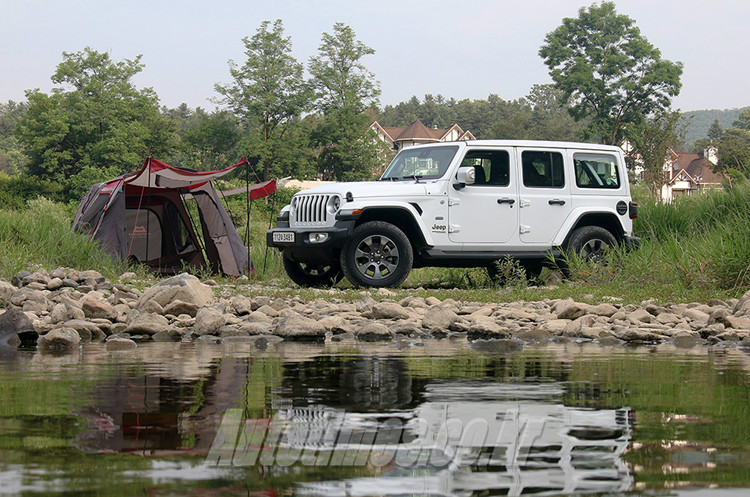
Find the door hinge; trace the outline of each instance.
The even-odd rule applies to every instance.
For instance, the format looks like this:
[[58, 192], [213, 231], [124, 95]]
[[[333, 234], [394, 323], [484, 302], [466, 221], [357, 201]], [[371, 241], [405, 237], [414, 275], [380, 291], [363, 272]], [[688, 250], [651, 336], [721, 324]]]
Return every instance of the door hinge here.
[[450, 198], [448, 201], [448, 205], [451, 206], [458, 205], [460, 204], [460, 200], [458, 199]]
[[521, 198], [519, 204], [520, 208], [529, 207], [531, 204], [532, 203], [528, 200], [522, 199]]
[[455, 233], [460, 232], [460, 225], [456, 225], [452, 224], [449, 227], [449, 233]]
[[521, 234], [526, 234], [531, 232], [531, 227], [527, 225], [520, 225], [519, 232]]

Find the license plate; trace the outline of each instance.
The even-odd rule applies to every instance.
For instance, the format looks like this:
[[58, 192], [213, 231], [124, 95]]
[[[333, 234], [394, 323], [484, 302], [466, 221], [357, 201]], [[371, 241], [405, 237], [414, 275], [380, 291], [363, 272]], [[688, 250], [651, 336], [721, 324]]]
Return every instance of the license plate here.
[[272, 235], [273, 242], [280, 243], [294, 243], [295, 239], [295, 232], [274, 232]]

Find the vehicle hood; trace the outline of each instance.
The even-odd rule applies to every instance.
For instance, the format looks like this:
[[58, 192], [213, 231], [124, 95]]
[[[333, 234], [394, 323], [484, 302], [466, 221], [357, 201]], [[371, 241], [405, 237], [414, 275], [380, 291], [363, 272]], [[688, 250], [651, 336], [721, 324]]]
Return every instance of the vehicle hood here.
[[354, 200], [359, 200], [363, 198], [386, 197], [405, 197], [426, 195], [426, 184], [413, 181], [373, 181], [369, 182], [355, 182], [335, 183], [320, 185], [299, 192], [299, 194], [338, 194], [345, 198], [347, 193], [351, 193]]

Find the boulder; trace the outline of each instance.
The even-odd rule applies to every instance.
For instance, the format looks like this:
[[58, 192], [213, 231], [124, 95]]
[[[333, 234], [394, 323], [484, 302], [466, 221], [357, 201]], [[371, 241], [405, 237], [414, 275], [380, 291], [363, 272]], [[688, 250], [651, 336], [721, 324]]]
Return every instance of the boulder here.
[[194, 304], [200, 307], [207, 305], [213, 302], [214, 298], [213, 290], [208, 286], [200, 282], [198, 278], [192, 275], [185, 273], [164, 280], [145, 290], [139, 299], [137, 305], [138, 308], [144, 306], [146, 302], [152, 300], [159, 304], [162, 308], [177, 300]]
[[410, 313], [403, 307], [397, 303], [389, 302], [380, 302], [374, 305], [373, 305], [371, 309], [374, 319], [407, 319], [410, 317]]
[[25, 313], [15, 308], [12, 308], [0, 315], [0, 347], [4, 346], [16, 348], [23, 342], [33, 342], [37, 340], [38, 334], [31, 321]]
[[[433, 331], [446, 331], [450, 329], [450, 327], [460, 319], [456, 313], [451, 310], [441, 306], [433, 306], [422, 320], [422, 325], [423, 327]], [[425, 300], [429, 301], [432, 297]]]
[[326, 329], [320, 322], [300, 315], [295, 313], [282, 319], [274, 331], [275, 334], [286, 339], [301, 340], [320, 340], [324, 339], [326, 333]]
[[97, 299], [95, 298], [87, 297], [82, 300], [82, 309], [87, 319], [106, 319], [110, 321], [115, 321], [118, 314], [114, 307], [106, 301]]
[[197, 336], [210, 335], [214, 335], [218, 334], [220, 330], [227, 322], [224, 312], [220, 309], [215, 307], [204, 307], [197, 311], [195, 322], [193, 326], [193, 331]]
[[354, 334], [357, 340], [364, 341], [377, 341], [390, 340], [393, 336], [395, 334], [384, 325], [380, 323], [371, 322], [358, 329]]
[[520, 352], [524, 346], [524, 342], [517, 339], [494, 339], [488, 340], [480, 339], [472, 342], [470, 346], [473, 349], [482, 352], [497, 354], [506, 354]]
[[117, 352], [130, 351], [134, 350], [137, 346], [136, 342], [130, 339], [122, 337], [116, 336], [110, 336], [106, 342], [105, 346], [108, 351], [113, 352]]
[[38, 340], [38, 349], [44, 352], [63, 353], [77, 350], [80, 344], [81, 340], [79, 333], [75, 329], [65, 327], [54, 328], [44, 335], [41, 335]]
[[124, 332], [133, 335], [143, 334], [148, 335], [152, 335], [169, 328], [169, 322], [164, 316], [152, 313], [144, 313], [133, 311], [129, 318]]

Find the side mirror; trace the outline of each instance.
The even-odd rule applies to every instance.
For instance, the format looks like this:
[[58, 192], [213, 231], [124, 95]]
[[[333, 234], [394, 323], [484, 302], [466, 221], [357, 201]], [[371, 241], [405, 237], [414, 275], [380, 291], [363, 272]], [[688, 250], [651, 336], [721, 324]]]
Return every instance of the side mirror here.
[[463, 167], [458, 169], [457, 176], [456, 174], [457, 183], [453, 184], [454, 189], [459, 190], [463, 188], [467, 185], [471, 185], [475, 183], [476, 175], [474, 167]]

